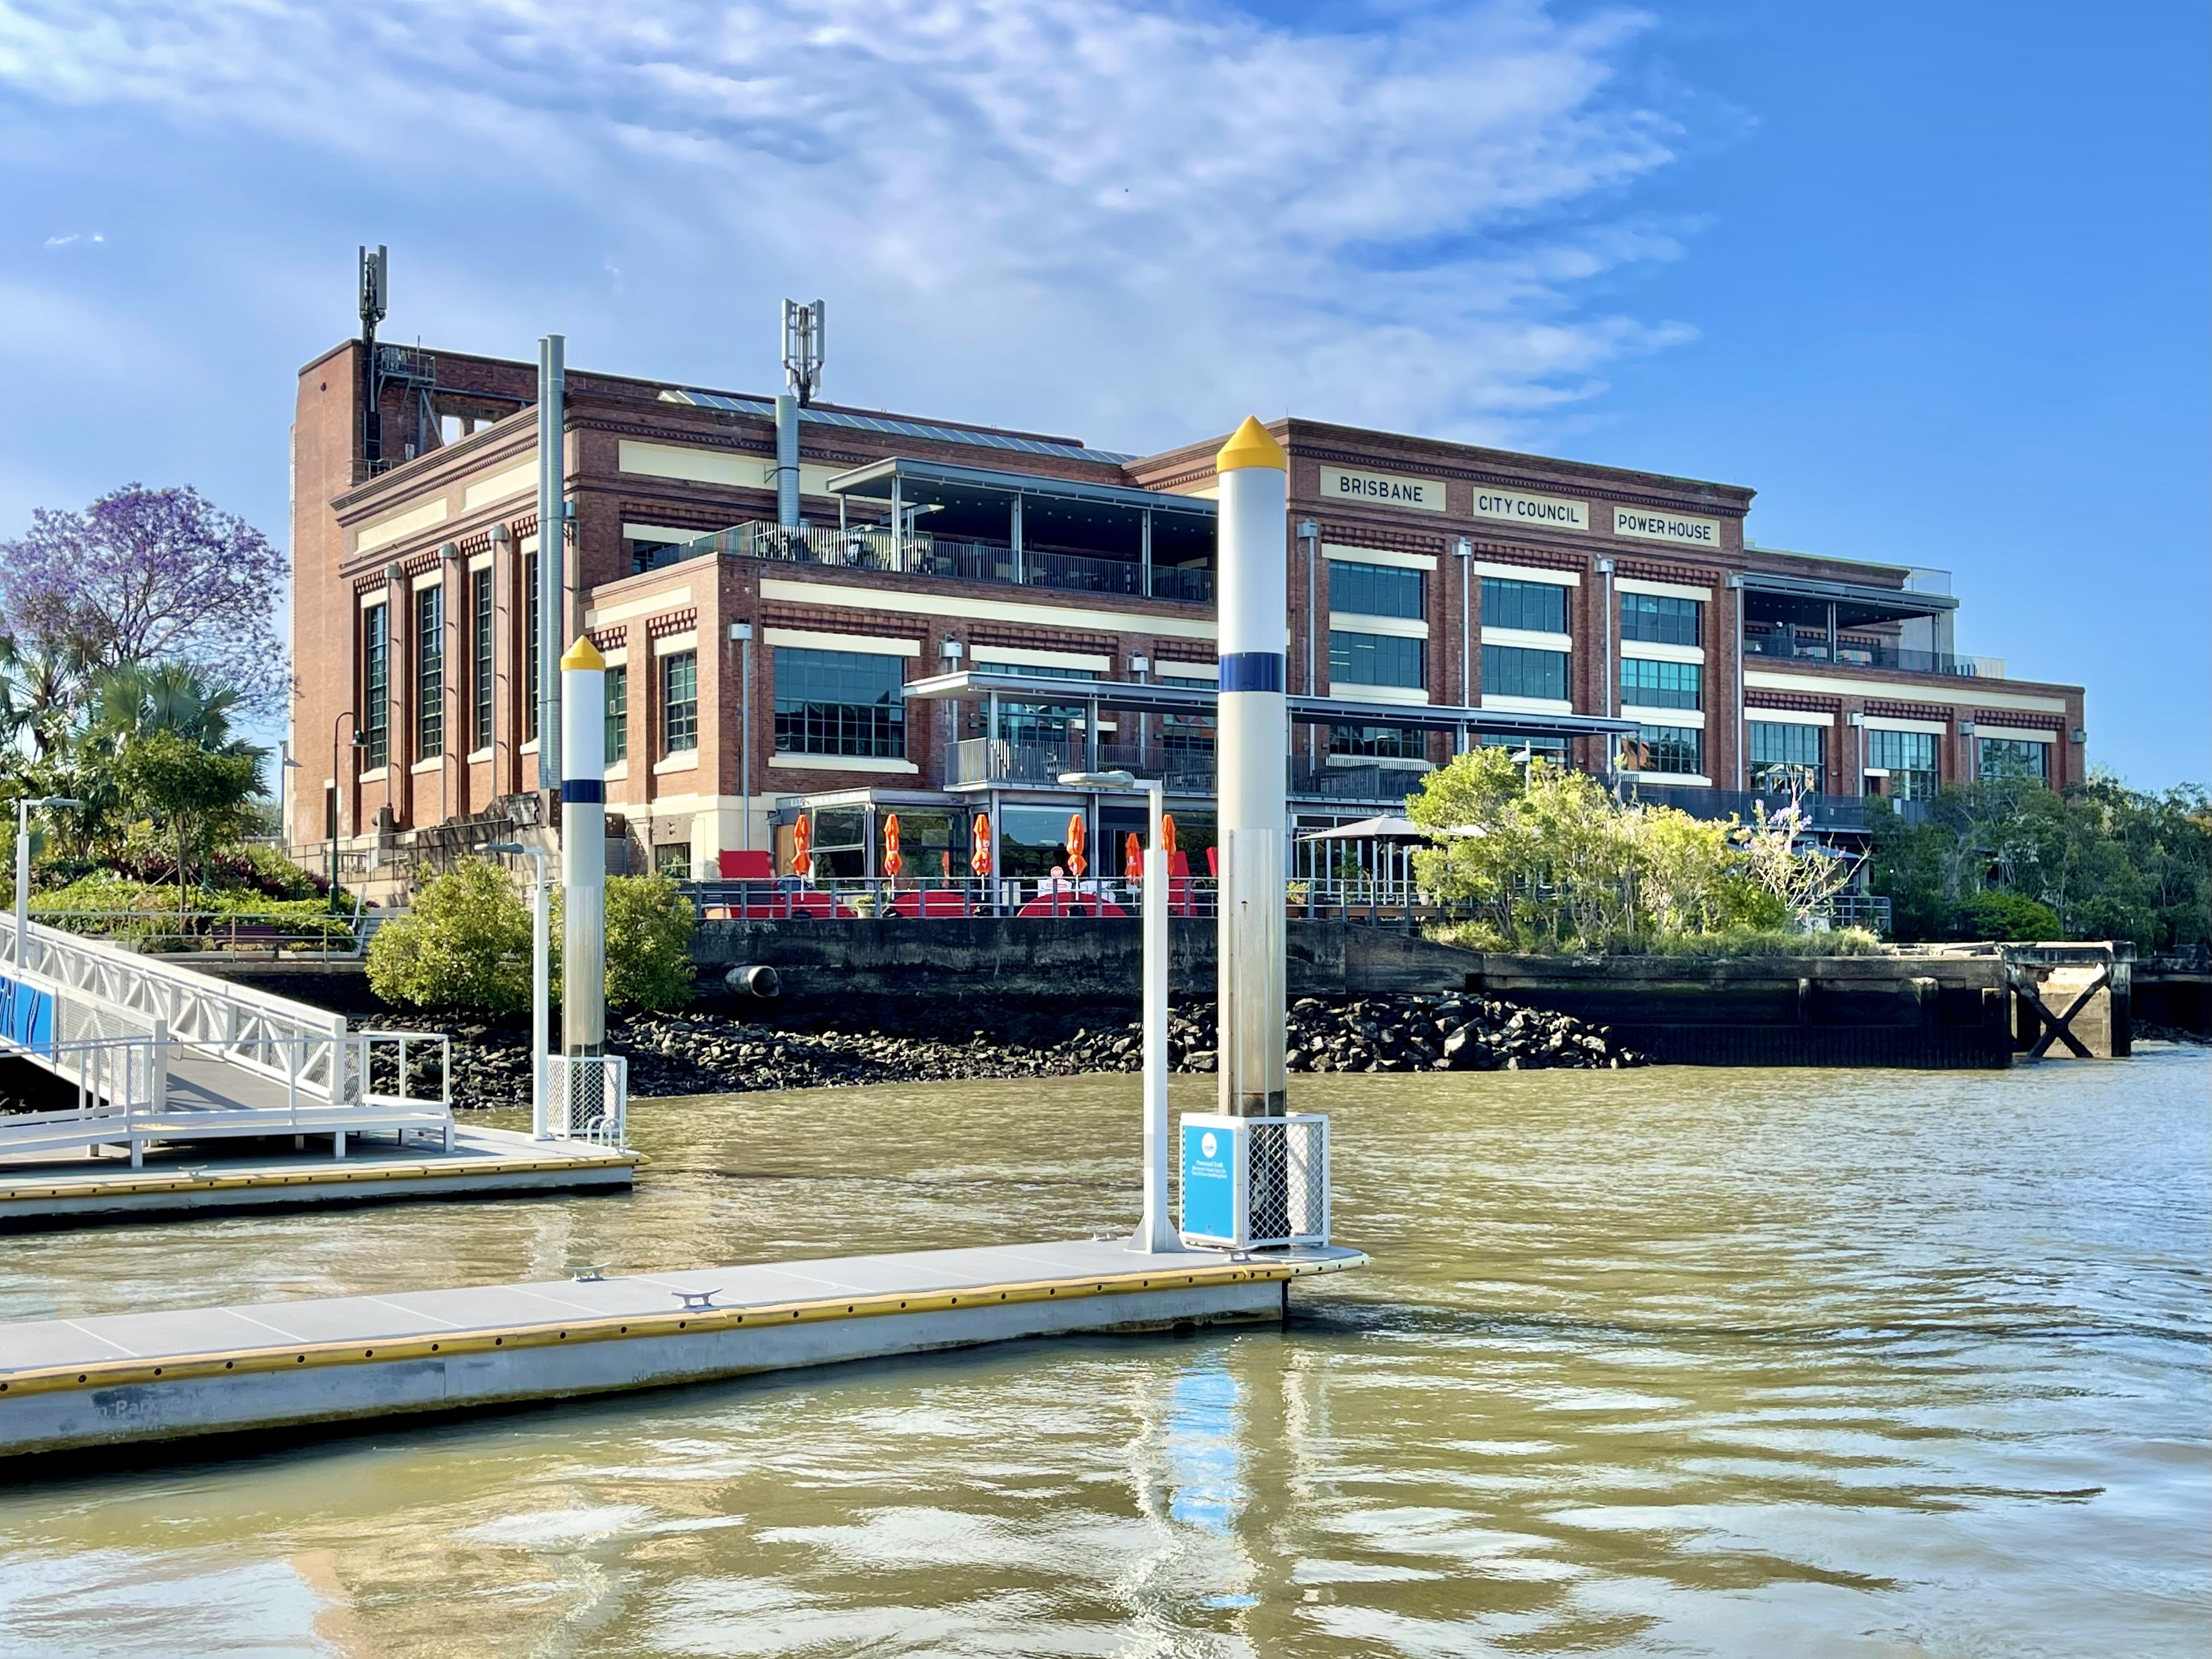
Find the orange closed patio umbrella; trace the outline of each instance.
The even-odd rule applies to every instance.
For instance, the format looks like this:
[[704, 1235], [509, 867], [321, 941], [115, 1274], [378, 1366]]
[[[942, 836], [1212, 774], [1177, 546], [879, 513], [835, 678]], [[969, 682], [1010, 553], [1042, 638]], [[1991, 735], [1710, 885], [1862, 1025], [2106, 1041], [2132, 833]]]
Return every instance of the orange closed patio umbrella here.
[[1170, 859], [1177, 850], [1176, 824], [1171, 814], [1163, 814], [1161, 820], [1161, 830], [1162, 851], [1170, 856]]
[[1068, 849], [1068, 867], [1072, 874], [1079, 880], [1085, 873], [1088, 866], [1085, 853], [1086, 843], [1086, 827], [1083, 815], [1079, 813], [1071, 815], [1067, 828], [1066, 844]]
[[1124, 874], [1127, 880], [1141, 881], [1143, 875], [1143, 851], [1140, 839], [1135, 832], [1129, 832], [1126, 837], [1125, 845]]
[[902, 868], [899, 821], [896, 813], [886, 816], [884, 827], [884, 850], [883, 869], [885, 875], [895, 878], [901, 874]]
[[992, 869], [992, 841], [990, 822], [987, 814], [976, 814], [972, 823], [970, 863], [972, 873], [978, 876], [988, 876]]
[[811, 817], [802, 814], [795, 821], [793, 830], [792, 873], [799, 877], [811, 879]]

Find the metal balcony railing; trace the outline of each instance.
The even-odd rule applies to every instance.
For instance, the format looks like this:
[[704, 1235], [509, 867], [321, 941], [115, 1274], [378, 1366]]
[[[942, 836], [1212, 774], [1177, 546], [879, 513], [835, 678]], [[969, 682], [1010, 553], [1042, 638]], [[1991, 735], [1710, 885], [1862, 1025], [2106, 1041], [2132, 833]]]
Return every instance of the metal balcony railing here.
[[[791, 528], [753, 521], [659, 553], [646, 568], [713, 555], [753, 558], [841, 568], [1133, 597], [1144, 596], [1144, 567], [1138, 561], [1042, 549], [1014, 550], [1010, 545], [945, 537], [919, 530], [901, 538], [882, 527]], [[1214, 581], [1209, 570], [1154, 565], [1151, 596], [1200, 604], [1212, 602]]]
[[[1769, 792], [1638, 784], [1632, 775], [1624, 775], [1624, 790], [1630, 798], [1656, 806], [1672, 807], [1700, 820], [1722, 820], [1733, 816], [1748, 824], [1761, 807], [1771, 814], [1786, 804], [1789, 797], [1782, 791]], [[1868, 829], [1867, 796], [1809, 793], [1800, 800], [1812, 830], [1863, 833]], [[1889, 804], [1903, 821], [1914, 824], [1927, 820], [1929, 802], [1894, 800]]]
[[1747, 626], [1742, 646], [1747, 656], [1834, 663], [1842, 667], [1860, 667], [1951, 677], [2003, 678], [2002, 660], [1943, 652], [1922, 651], [1899, 647], [1883, 639], [1847, 636], [1838, 637], [1832, 656], [1826, 635], [1779, 627], [1765, 630]]

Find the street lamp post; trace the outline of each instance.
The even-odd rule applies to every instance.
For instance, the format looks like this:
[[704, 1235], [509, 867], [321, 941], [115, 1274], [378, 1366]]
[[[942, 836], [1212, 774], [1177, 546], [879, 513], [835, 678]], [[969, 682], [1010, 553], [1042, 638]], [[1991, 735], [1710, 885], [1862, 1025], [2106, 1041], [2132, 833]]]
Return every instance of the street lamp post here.
[[1143, 1213], [1131, 1248], [1156, 1253], [1177, 1253], [1183, 1247], [1169, 1209], [1170, 1136], [1167, 1036], [1169, 992], [1168, 857], [1163, 844], [1164, 782], [1157, 778], [1138, 779], [1126, 771], [1062, 773], [1058, 780], [1065, 786], [1125, 793], [1142, 791], [1147, 798], [1148, 839], [1144, 855], [1141, 904], [1142, 974]]
[[355, 723], [351, 746], [356, 752], [365, 747], [365, 738], [359, 728], [358, 717], [355, 711], [349, 710], [340, 712], [333, 721], [332, 754], [332, 793], [329, 847], [329, 898], [333, 912], [339, 907], [338, 845], [346, 781], [340, 777], [338, 731], [348, 721]]
[[31, 882], [31, 843], [29, 816], [32, 810], [59, 807], [79, 808], [83, 802], [66, 796], [23, 797], [18, 800], [18, 828], [15, 844], [13, 964], [19, 974], [27, 971], [28, 894]]
[[547, 1093], [546, 1059], [550, 1038], [550, 894], [546, 875], [546, 852], [541, 848], [513, 842], [488, 845], [483, 851], [489, 853], [530, 857], [535, 871], [532, 915], [532, 1136], [537, 1140], [550, 1139]]

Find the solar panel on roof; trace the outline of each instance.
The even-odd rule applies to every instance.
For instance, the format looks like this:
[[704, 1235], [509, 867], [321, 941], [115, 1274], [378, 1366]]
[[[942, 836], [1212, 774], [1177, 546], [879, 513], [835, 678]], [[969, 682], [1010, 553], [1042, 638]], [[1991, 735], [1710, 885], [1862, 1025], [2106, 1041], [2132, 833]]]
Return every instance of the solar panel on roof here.
[[[933, 441], [1000, 448], [1054, 457], [1118, 464], [1133, 458], [1127, 454], [1004, 434], [812, 408], [801, 410], [801, 420]], [[772, 418], [775, 408], [771, 400], [696, 391], [662, 390], [660, 400]]]

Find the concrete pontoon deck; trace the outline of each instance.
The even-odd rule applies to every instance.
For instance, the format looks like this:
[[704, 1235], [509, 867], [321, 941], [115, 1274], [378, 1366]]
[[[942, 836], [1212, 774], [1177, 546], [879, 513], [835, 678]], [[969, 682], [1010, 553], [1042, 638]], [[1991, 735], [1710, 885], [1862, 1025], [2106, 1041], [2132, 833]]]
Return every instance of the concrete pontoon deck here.
[[523, 1133], [462, 1125], [450, 1130], [450, 1146], [410, 1138], [355, 1135], [343, 1162], [331, 1156], [329, 1133], [252, 1143], [234, 1140], [211, 1144], [184, 1140], [153, 1144], [136, 1168], [120, 1156], [88, 1157], [81, 1138], [67, 1150], [20, 1156], [0, 1171], [0, 1230], [57, 1227], [258, 1209], [561, 1191], [616, 1191], [631, 1186], [639, 1154], [578, 1141], [538, 1141]]
[[1238, 1256], [1211, 1252], [1142, 1253], [1117, 1240], [1008, 1246], [702, 1269], [679, 1272], [147, 1312], [0, 1325], [0, 1457], [243, 1430], [281, 1429], [623, 1391], [1022, 1338], [1280, 1320], [1291, 1279], [1363, 1265], [1360, 1252], [1323, 1246]]

